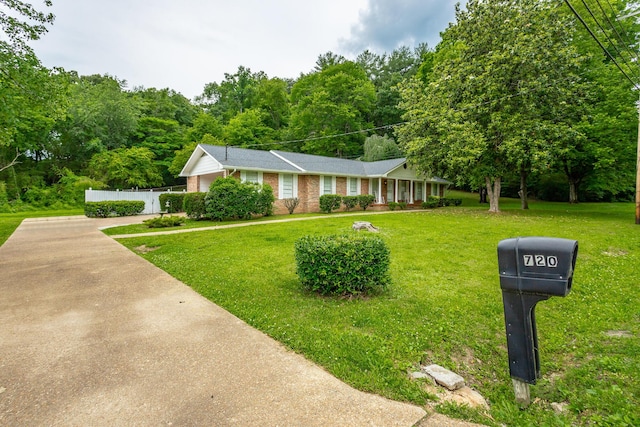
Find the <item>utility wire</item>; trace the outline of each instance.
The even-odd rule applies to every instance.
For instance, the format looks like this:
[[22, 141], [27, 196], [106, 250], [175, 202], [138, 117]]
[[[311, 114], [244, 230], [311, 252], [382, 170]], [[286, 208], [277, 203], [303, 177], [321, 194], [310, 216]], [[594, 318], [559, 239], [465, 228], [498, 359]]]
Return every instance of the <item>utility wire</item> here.
[[592, 37], [598, 44], [600, 47], [622, 73], [631, 83], [636, 89], [640, 89], [640, 86], [630, 78], [628, 74], [624, 71], [620, 65], [613, 56], [606, 48], [594, 33], [589, 26], [578, 12], [568, 0], [563, 0], [567, 5], [589, 33]]
[[[616, 27], [615, 22], [618, 22], [618, 19], [614, 19], [615, 23], [610, 20], [606, 11], [604, 11], [599, 0], [596, 0], [603, 14], [606, 18], [610, 25], [614, 30], [617, 36], [621, 41], [626, 50], [629, 54], [632, 59], [637, 61], [637, 53], [630, 50], [629, 46], [636, 45], [636, 42], [631, 42], [626, 33], [623, 27], [619, 24], [620, 32]], [[611, 4], [609, 0], [606, 0], [608, 6], [613, 16], [617, 16], [617, 13]]]
[[[603, 34], [609, 43], [615, 50], [619, 56], [625, 64], [634, 75], [635, 78], [638, 79], [638, 72], [635, 68], [628, 64], [628, 63], [621, 51], [618, 49], [617, 45], [609, 36], [607, 32], [604, 28], [591, 9], [587, 4], [585, 0], [581, 0], [583, 4], [595, 23]], [[599, 6], [600, 5], [599, 1], [600, 0], [596, 0]], [[601, 6], [600, 9], [603, 10]]]
[[[264, 147], [278, 145], [282, 146], [286, 145], [326, 139], [331, 139], [346, 136], [371, 132], [384, 129], [391, 129], [411, 122], [406, 121], [387, 125], [338, 134], [284, 141], [244, 145], [241, 148]], [[640, 89], [640, 87], [622, 68], [610, 52], [609, 52], [589, 26], [568, 0], [565, 0], [566, 3], [585, 28], [615, 65], [636, 89]], [[463, 107], [460, 111], [471, 109], [528, 94], [529, 90], [521, 89], [517, 93], [506, 95], [502, 97]], [[591, 11], [587, 4], [582, 0], [583, 3], [598, 26], [624, 61], [622, 53], [615, 47], [615, 43], [608, 37], [605, 30]], [[621, 40], [622, 40], [620, 33], [616, 30], [611, 21], [607, 18], [609, 23]], [[605, 17], [606, 15], [603, 9], [598, 0], [596, 0]], [[608, 0], [607, 1], [612, 10], [614, 10]], [[577, 77], [584, 77], [582, 74]], [[557, 81], [554, 85], [558, 85]]]

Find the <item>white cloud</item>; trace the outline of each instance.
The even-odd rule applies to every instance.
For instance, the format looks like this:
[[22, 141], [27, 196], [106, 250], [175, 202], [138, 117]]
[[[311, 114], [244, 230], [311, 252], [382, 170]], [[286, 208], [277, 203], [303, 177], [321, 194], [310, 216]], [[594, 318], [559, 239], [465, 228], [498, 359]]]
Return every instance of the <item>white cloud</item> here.
[[[206, 83], [223, 80], [225, 73], [236, 73], [238, 66], [249, 67], [253, 72], [264, 71], [271, 77], [294, 78], [313, 69], [318, 55], [331, 51], [346, 54], [362, 47], [375, 46], [385, 49], [404, 40], [424, 41], [425, 31], [413, 32], [421, 28], [416, 17], [426, 10], [437, 11], [436, 2], [426, 2], [431, 6], [425, 7], [423, 1], [339, 0], [306, 1], [292, 0], [212, 0], [109, 0], [53, 0], [53, 11], [57, 19], [47, 35], [33, 44], [35, 52], [47, 67], [59, 66], [83, 74], [109, 74], [128, 81], [130, 87], [138, 86], [175, 89], [191, 99], [200, 94]], [[440, 4], [452, 14], [453, 7], [446, 1]], [[444, 27], [435, 29], [436, 36]], [[392, 3], [398, 6], [389, 8]]]

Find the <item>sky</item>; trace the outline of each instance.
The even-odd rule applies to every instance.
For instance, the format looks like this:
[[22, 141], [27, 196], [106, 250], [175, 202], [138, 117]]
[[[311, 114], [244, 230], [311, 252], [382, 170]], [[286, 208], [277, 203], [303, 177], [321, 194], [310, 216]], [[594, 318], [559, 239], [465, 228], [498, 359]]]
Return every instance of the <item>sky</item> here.
[[253, 72], [264, 71], [269, 77], [295, 78], [312, 70], [319, 56], [330, 51], [352, 60], [365, 49], [381, 54], [402, 46], [414, 47], [423, 42], [434, 48], [440, 40], [440, 34], [455, 18], [455, 0], [140, 0], [53, 0], [53, 7], [47, 8], [37, 1], [32, 2], [39, 9], [52, 11], [56, 17], [47, 34], [30, 45], [46, 67], [60, 67], [83, 75], [108, 74], [127, 81], [127, 87], [170, 88], [191, 99], [201, 94], [207, 83], [223, 81], [225, 73], [234, 74], [241, 65]]

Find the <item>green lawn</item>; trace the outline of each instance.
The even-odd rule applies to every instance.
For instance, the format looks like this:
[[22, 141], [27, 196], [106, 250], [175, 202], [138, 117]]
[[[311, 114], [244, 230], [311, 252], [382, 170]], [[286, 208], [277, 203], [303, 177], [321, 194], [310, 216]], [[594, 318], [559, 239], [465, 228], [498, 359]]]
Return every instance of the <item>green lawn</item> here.
[[[312, 360], [355, 387], [396, 399], [425, 405], [430, 398], [419, 381], [411, 381], [407, 375], [421, 363], [436, 363], [458, 372], [491, 403], [489, 414], [440, 404], [438, 411], [491, 425], [640, 425], [640, 227], [634, 224], [633, 204], [568, 204], [532, 202], [530, 211], [520, 211], [517, 199], [502, 202], [503, 214], [491, 215], [471, 197], [466, 197], [463, 207], [373, 216], [360, 215], [189, 233], [167, 236], [144, 236], [121, 240], [124, 244], [240, 318]], [[571, 293], [565, 298], [558, 297], [539, 303], [536, 311], [543, 378], [531, 388], [533, 404], [524, 411], [516, 406], [508, 370], [505, 330], [495, 248], [501, 239], [529, 234], [579, 240], [579, 254]], [[349, 232], [354, 220], [368, 220], [378, 226], [391, 251], [393, 284], [385, 294], [365, 299], [324, 298], [301, 291], [295, 272], [293, 241], [304, 235]], [[559, 415], [552, 410], [551, 402], [566, 403], [566, 410]]]

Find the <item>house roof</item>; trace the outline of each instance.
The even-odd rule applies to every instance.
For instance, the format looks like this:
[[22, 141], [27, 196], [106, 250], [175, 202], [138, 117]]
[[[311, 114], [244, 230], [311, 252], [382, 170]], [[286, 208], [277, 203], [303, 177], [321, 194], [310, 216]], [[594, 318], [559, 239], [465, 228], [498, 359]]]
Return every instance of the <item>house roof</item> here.
[[[363, 177], [383, 177], [406, 164], [406, 159], [402, 158], [370, 162], [365, 162], [358, 160], [343, 159], [274, 150], [270, 151], [247, 149], [228, 146], [219, 146], [199, 144], [179, 176], [190, 176], [199, 159], [204, 155], [208, 156], [218, 164], [220, 169], [256, 170], [273, 172], [296, 173], [302, 173], [314, 175], [332, 175]], [[429, 180], [434, 182], [451, 183], [448, 181], [435, 177]]]

